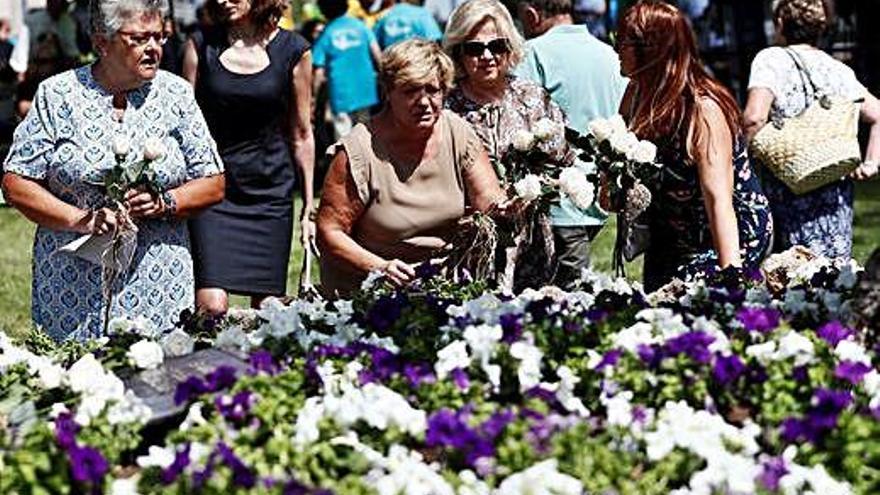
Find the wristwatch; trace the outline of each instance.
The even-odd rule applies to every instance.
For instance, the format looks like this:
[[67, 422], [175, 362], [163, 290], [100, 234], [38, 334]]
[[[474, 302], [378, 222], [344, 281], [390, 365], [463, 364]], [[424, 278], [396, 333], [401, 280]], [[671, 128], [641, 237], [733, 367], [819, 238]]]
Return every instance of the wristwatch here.
[[162, 192], [160, 197], [164, 207], [163, 212], [163, 217], [167, 219], [174, 219], [176, 215], [177, 211], [177, 204], [172, 193], [168, 190]]

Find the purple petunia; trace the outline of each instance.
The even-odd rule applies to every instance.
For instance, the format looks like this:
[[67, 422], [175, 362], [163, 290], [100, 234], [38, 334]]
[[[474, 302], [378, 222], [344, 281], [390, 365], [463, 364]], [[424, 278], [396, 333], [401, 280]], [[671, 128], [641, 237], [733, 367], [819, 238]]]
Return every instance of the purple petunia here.
[[224, 395], [220, 395], [215, 398], [215, 406], [222, 416], [228, 421], [234, 423], [241, 423], [245, 421], [250, 413], [250, 410], [255, 400], [254, 394], [249, 391], [241, 391], [232, 396]]
[[454, 368], [450, 373], [451, 378], [455, 384], [461, 391], [467, 391], [470, 387], [470, 380], [468, 375], [466, 371], [460, 368]]
[[196, 397], [210, 391], [207, 384], [201, 378], [194, 376], [190, 376], [185, 381], [178, 384], [175, 390], [174, 397], [174, 401], [175, 405], [179, 405], [187, 403]]
[[507, 343], [512, 343], [518, 341], [522, 337], [523, 329], [522, 316], [517, 314], [505, 314], [500, 316], [499, 323], [503, 331], [502, 342]]
[[377, 299], [368, 312], [366, 316], [366, 322], [372, 330], [381, 332], [389, 330], [392, 326], [401, 316], [404, 310], [409, 304], [408, 296], [404, 293], [396, 293], [392, 295], [384, 295]]
[[252, 353], [249, 358], [250, 372], [254, 374], [264, 373], [270, 375], [274, 375], [280, 372], [280, 367], [270, 352], [262, 349], [260, 349]]
[[773, 457], [764, 463], [763, 466], [762, 472], [759, 478], [760, 483], [770, 492], [777, 492], [780, 487], [780, 481], [789, 471], [786, 466], [783, 458], [779, 457]]
[[815, 444], [821, 439], [823, 435], [837, 426], [839, 415], [843, 410], [851, 404], [853, 400], [852, 395], [849, 391], [828, 389], [817, 389], [811, 401], [811, 405], [804, 418], [788, 418], [783, 421], [781, 427], [782, 438], [789, 443], [794, 443], [803, 439]]
[[76, 442], [76, 435], [79, 431], [80, 427], [73, 419], [72, 415], [66, 412], [59, 415], [55, 420], [55, 437], [57, 442], [61, 448], [67, 450], [74, 446]]
[[835, 368], [835, 377], [849, 382], [854, 385], [860, 384], [866, 374], [870, 372], [872, 368], [865, 363], [849, 361], [843, 361]]
[[752, 332], [758, 332], [765, 333], [774, 330], [779, 326], [781, 314], [776, 309], [770, 308], [741, 308], [736, 316], [737, 320], [742, 324], [745, 330]]
[[411, 387], [417, 388], [424, 384], [434, 383], [436, 380], [436, 376], [433, 372], [431, 366], [426, 363], [409, 363], [403, 366], [403, 374], [407, 379]]
[[221, 365], [211, 372], [205, 378], [209, 391], [215, 392], [221, 390], [231, 387], [236, 382], [236, 369], [230, 366]]
[[191, 447], [190, 443], [186, 443], [183, 447], [175, 452], [174, 462], [162, 471], [160, 478], [164, 484], [168, 485], [174, 482], [183, 472], [190, 463], [190, 451]]
[[238, 486], [245, 488], [253, 488], [256, 483], [256, 476], [251, 469], [244, 464], [225, 443], [222, 442], [217, 445], [217, 450], [225, 466], [232, 470], [233, 476], [233, 483]]
[[684, 354], [699, 363], [705, 364], [711, 361], [711, 354], [708, 347], [716, 339], [705, 332], [699, 331], [690, 331], [677, 336], [667, 341], [663, 347], [665, 355], [674, 356]]
[[428, 427], [425, 438], [425, 444], [429, 447], [450, 447], [462, 453], [466, 464], [474, 469], [480, 459], [495, 456], [494, 437], [490, 437], [488, 433], [499, 434], [511, 419], [504, 415], [491, 418], [487, 421], [488, 425], [484, 425], [486, 432], [479, 432], [467, 425], [465, 412], [456, 413], [448, 409], [441, 409], [428, 418]]
[[88, 446], [80, 447], [75, 445], [67, 450], [70, 462], [72, 478], [79, 483], [89, 483], [97, 487], [103, 483], [104, 476], [109, 472], [109, 465], [107, 461], [98, 450]]
[[727, 356], [716, 354], [713, 369], [713, 376], [720, 384], [725, 386], [734, 382], [745, 373], [747, 368], [740, 358], [734, 354]]
[[838, 343], [851, 337], [855, 332], [838, 321], [833, 321], [827, 323], [819, 328], [816, 333], [821, 338], [827, 342], [831, 347], [836, 347]]
[[618, 362], [623, 353], [623, 351], [619, 349], [614, 349], [605, 353], [602, 357], [599, 363], [595, 366], [594, 370], [599, 371], [609, 366], [614, 367]]

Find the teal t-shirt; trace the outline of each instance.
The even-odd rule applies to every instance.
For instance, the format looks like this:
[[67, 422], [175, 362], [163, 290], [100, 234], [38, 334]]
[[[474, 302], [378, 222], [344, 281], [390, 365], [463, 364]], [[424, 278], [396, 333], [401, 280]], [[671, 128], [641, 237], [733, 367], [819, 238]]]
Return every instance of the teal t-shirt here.
[[413, 38], [419, 38], [431, 41], [439, 41], [442, 37], [442, 33], [436, 21], [426, 8], [405, 3], [399, 3], [394, 6], [384, 15], [379, 19], [374, 28], [374, 33], [379, 45], [383, 49], [402, 41]]
[[362, 21], [346, 15], [330, 21], [312, 48], [313, 65], [326, 71], [329, 88], [329, 98], [331, 109], [335, 114], [351, 112], [368, 108], [378, 103], [377, 77], [369, 47], [375, 40], [373, 33]]
[[[598, 117], [607, 118], [617, 113], [628, 81], [620, 72], [619, 58], [611, 47], [591, 35], [584, 25], [561, 25], [550, 29], [545, 34], [527, 41], [524, 60], [515, 70], [516, 75], [539, 84], [549, 92], [553, 101], [565, 112], [571, 128], [584, 134], [590, 121]], [[557, 226], [603, 225], [606, 215], [596, 207], [583, 211], [563, 197], [560, 206], [551, 208], [551, 222]]]

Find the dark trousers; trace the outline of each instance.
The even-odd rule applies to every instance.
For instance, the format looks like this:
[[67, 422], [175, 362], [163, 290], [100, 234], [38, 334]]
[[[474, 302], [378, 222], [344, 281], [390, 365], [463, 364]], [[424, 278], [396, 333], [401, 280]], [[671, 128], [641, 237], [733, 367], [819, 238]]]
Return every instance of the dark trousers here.
[[583, 270], [589, 268], [590, 262], [590, 247], [592, 241], [602, 228], [601, 226], [553, 226], [553, 232], [555, 253], [557, 260], [557, 266], [552, 283], [565, 290], [572, 290], [581, 276]]

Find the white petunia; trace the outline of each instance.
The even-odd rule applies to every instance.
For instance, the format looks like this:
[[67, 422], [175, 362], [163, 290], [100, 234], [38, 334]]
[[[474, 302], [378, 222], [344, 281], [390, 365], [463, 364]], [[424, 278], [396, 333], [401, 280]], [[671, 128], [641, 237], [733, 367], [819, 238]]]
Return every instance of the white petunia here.
[[793, 331], [788, 331], [779, 341], [779, 348], [776, 358], [784, 360], [794, 357], [794, 365], [801, 366], [809, 363], [813, 360], [814, 354], [814, 346], [810, 340], [797, 332]]
[[851, 340], [843, 340], [838, 343], [834, 350], [836, 357], [841, 361], [851, 361], [871, 365], [871, 359], [864, 347], [857, 343]]
[[113, 480], [110, 486], [109, 493], [111, 495], [138, 495], [138, 484], [140, 479], [139, 475], [136, 474], [128, 478], [118, 478]]
[[537, 494], [560, 495], [581, 495], [584, 489], [579, 480], [558, 471], [558, 463], [556, 459], [548, 459], [532, 466], [525, 470], [514, 474], [506, 478], [500, 485], [496, 491], [497, 495], [526, 495]]
[[526, 341], [519, 341], [512, 344], [510, 348], [510, 355], [521, 362], [520, 363], [517, 373], [521, 391], [526, 391], [540, 384], [541, 380], [541, 362], [543, 355], [542, 351], [537, 347], [531, 343]]
[[144, 144], [143, 154], [144, 160], [153, 161], [161, 159], [166, 154], [166, 149], [162, 140], [156, 137], [148, 137]]
[[158, 467], [162, 469], [166, 469], [173, 464], [175, 457], [175, 452], [170, 448], [155, 446], [149, 446], [147, 455], [137, 457], [136, 461], [139, 467], [143, 468]]
[[512, 145], [516, 150], [525, 152], [530, 150], [534, 146], [536, 139], [534, 133], [521, 129], [515, 132], [512, 139]]
[[435, 371], [439, 379], [444, 379], [452, 371], [458, 368], [465, 369], [470, 365], [471, 360], [467, 350], [467, 342], [459, 340], [449, 344], [437, 353], [438, 359], [434, 366]]
[[194, 343], [193, 338], [187, 333], [180, 329], [176, 329], [162, 337], [161, 344], [164, 354], [170, 357], [177, 357], [187, 355], [193, 353]]
[[519, 197], [526, 201], [532, 201], [537, 199], [541, 196], [542, 190], [542, 186], [540, 178], [536, 175], [532, 174], [528, 174], [514, 184], [514, 189], [518, 197]]
[[41, 386], [45, 389], [48, 390], [54, 389], [62, 385], [65, 375], [65, 371], [61, 366], [47, 361], [38, 367], [37, 375]]
[[142, 369], [154, 369], [163, 363], [164, 355], [162, 348], [158, 343], [146, 339], [137, 342], [130, 347], [126, 355], [135, 366]]

